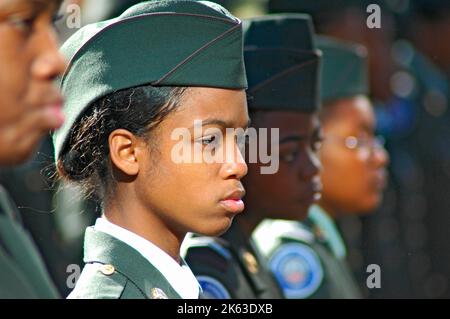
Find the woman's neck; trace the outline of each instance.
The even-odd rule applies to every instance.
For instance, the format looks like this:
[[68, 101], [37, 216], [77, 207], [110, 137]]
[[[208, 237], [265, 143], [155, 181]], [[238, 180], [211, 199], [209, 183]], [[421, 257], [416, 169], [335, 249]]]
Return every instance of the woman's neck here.
[[321, 200], [317, 203], [321, 208], [330, 218], [335, 219], [339, 214], [337, 210], [332, 207], [332, 205], [330, 205], [325, 201]]
[[105, 205], [104, 214], [108, 221], [130, 231], [139, 236], [149, 241], [158, 247], [170, 256], [178, 263], [180, 263], [180, 247], [186, 233], [182, 234], [172, 231], [168, 226], [158, 215], [139, 205], [128, 197], [127, 201], [121, 201], [120, 196], [116, 196], [115, 200], [111, 201]]
[[251, 238], [253, 232], [259, 224], [263, 219], [258, 217], [250, 211], [244, 211], [242, 214], [235, 217], [234, 223], [239, 223], [239, 227], [243, 232], [246, 238], [249, 239]]

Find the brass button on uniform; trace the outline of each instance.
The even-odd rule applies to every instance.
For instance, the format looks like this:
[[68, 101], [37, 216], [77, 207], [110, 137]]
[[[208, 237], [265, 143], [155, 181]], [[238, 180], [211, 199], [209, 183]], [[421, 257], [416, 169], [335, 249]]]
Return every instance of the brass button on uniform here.
[[259, 269], [259, 266], [257, 261], [254, 255], [247, 251], [246, 251], [242, 253], [242, 257], [245, 263], [246, 268], [247, 268], [250, 273], [254, 274], [258, 273]]
[[152, 299], [168, 299], [167, 295], [164, 292], [164, 291], [159, 288], [152, 288], [151, 291], [151, 295]]
[[100, 267], [100, 271], [105, 275], [108, 276], [112, 275], [115, 271], [115, 267], [113, 265], [109, 264], [105, 264]]

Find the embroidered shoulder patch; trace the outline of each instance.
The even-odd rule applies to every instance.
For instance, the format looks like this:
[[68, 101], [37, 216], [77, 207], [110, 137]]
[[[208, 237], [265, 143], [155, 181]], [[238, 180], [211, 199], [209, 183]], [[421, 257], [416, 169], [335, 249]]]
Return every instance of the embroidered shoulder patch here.
[[307, 298], [317, 291], [323, 281], [324, 273], [320, 259], [314, 250], [305, 244], [299, 243], [288, 243], [279, 246], [272, 255], [269, 261], [269, 266], [281, 287], [286, 297], [290, 299], [302, 299]]
[[197, 279], [202, 289], [201, 299], [230, 299], [231, 297], [228, 291], [225, 286], [216, 279], [212, 277], [208, 276], [196, 276]]

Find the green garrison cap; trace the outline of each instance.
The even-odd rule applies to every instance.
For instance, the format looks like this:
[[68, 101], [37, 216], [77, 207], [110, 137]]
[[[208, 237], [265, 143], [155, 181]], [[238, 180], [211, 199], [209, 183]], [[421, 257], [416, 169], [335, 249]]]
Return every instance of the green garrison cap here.
[[250, 109], [279, 110], [297, 110], [303, 112], [312, 112], [318, 110], [319, 105], [319, 72], [320, 52], [316, 50], [312, 23], [309, 15], [295, 14], [285, 14], [281, 15], [271, 15], [250, 19], [244, 21], [244, 54], [249, 86], [248, 93], [250, 97], [248, 103]]
[[70, 131], [75, 122], [88, 106], [100, 98], [116, 91], [142, 85], [165, 86], [184, 86], [211, 87], [231, 89], [245, 89], [247, 85], [243, 57], [242, 22], [220, 6], [208, 1], [171, 0], [173, 1], [149, 1], [138, 4], [130, 8], [117, 18], [89, 25], [81, 29], [65, 42], [61, 50], [70, 62], [61, 80], [61, 88], [66, 100], [64, 107], [66, 120], [62, 128], [56, 131], [53, 137], [56, 159], [60, 156]]
[[321, 90], [321, 96], [323, 103], [333, 100], [362, 94], [365, 95], [369, 94], [368, 77], [367, 52], [364, 46], [335, 39], [323, 36], [316, 37], [318, 47], [322, 52]]

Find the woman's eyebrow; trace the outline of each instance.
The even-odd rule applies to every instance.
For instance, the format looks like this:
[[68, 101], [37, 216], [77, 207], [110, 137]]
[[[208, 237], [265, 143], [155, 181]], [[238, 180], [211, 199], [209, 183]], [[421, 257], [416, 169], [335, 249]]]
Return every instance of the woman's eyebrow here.
[[282, 144], [292, 142], [297, 142], [302, 141], [308, 139], [308, 135], [291, 135], [281, 138], [279, 143]]
[[43, 11], [47, 10], [51, 8], [54, 11], [58, 11], [60, 8], [63, 2], [63, 0], [23, 0], [33, 7], [34, 10], [39, 11]]
[[12, 13], [21, 12], [25, 10], [29, 13], [30, 10], [34, 12], [38, 11], [42, 11], [43, 4], [36, 3], [34, 2], [38, 0], [0, 0], [0, 12], [2, 15], [6, 15], [6, 17]]
[[367, 123], [361, 123], [358, 125], [358, 129], [364, 131], [368, 133], [373, 133], [375, 130], [375, 126], [373, 125], [371, 125]]
[[45, 8], [49, 6], [56, 1], [54, 0], [47, 1], [43, 0], [21, 0], [22, 3], [25, 3], [31, 6], [35, 9], [40, 9]]
[[5, 1], [0, 1], [0, 10], [18, 9], [20, 8], [21, 10], [26, 9], [31, 9], [35, 11], [42, 11], [47, 8], [48, 8], [51, 3], [57, 1], [55, 0], [46, 1], [44, 0], [7, 0]]
[[[236, 126], [231, 122], [215, 118], [210, 118], [208, 119], [202, 120], [202, 126], [213, 125], [221, 126], [223, 128], [232, 128]], [[249, 119], [248, 118], [246, 126], [243, 128], [245, 129], [249, 127], [251, 123], [251, 120]], [[190, 127], [193, 128], [194, 126]]]

